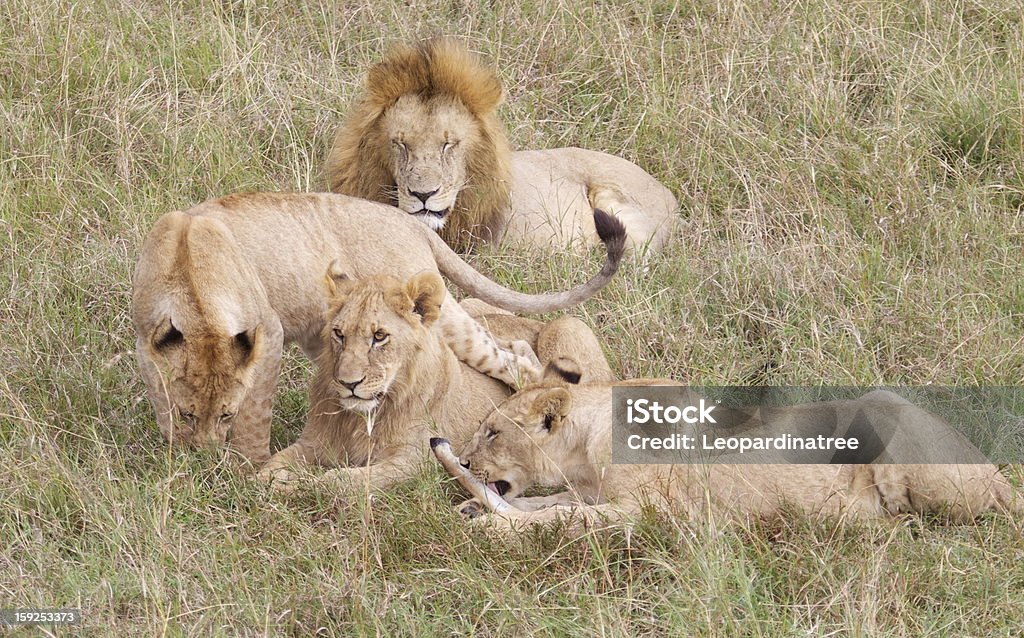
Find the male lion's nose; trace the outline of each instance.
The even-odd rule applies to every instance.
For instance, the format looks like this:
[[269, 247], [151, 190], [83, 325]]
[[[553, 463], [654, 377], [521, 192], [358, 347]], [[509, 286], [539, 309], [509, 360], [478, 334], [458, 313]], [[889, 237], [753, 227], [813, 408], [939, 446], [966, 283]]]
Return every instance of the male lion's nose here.
[[346, 388], [354, 394], [355, 388], [359, 385], [365, 380], [365, 376], [357, 381], [351, 382], [346, 382], [339, 379], [338, 383]]
[[425, 205], [428, 199], [437, 193], [440, 189], [435, 189], [429, 192], [423, 192], [413, 191], [410, 189], [409, 191], [410, 195], [416, 197]]

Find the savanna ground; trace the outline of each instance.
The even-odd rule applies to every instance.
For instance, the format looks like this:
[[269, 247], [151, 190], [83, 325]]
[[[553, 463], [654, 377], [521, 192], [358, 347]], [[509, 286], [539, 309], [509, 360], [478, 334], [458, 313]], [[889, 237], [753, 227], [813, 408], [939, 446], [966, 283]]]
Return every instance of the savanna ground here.
[[[0, 7], [0, 456], [0, 606], [82, 607], [85, 624], [62, 633], [161, 635], [671, 635], [818, 636], [1019, 635], [1024, 625], [1024, 543], [1019, 522], [992, 515], [971, 528], [915, 519], [872, 526], [831, 526], [800, 519], [719, 530], [651, 517], [635, 529], [573, 540], [554, 529], [505, 544], [464, 528], [448, 508], [460, 495], [432, 466], [396, 493], [348, 502], [317, 488], [283, 499], [238, 474], [218, 455], [171, 451], [162, 444], [134, 364], [128, 312], [130, 275], [142, 236], [161, 213], [238, 189], [321, 190], [324, 151], [366, 69], [392, 41], [434, 34], [459, 35], [498, 66], [509, 96], [503, 111], [516, 147], [584, 146], [625, 156], [648, 169], [678, 195], [687, 227], [672, 248], [645, 267], [627, 266], [613, 285], [576, 312], [597, 330], [622, 376], [663, 375], [705, 384], [1021, 384], [1024, 380], [1024, 40], [1019, 2], [702, 1], [575, 4], [566, 2], [199, 2], [5, 0]], [[567, 285], [581, 274], [568, 257], [478, 255], [476, 264], [508, 285], [537, 290]], [[287, 442], [303, 425], [308, 364], [294, 353], [276, 404], [275, 446]]]

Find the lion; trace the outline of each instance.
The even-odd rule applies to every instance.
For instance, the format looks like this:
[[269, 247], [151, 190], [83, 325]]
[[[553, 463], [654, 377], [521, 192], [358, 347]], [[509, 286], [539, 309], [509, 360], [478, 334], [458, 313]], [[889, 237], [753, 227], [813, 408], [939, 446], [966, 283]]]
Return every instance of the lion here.
[[398, 45], [369, 71], [363, 94], [357, 99], [337, 133], [327, 159], [325, 170], [330, 190], [394, 205], [439, 232], [446, 242], [459, 249], [470, 249], [482, 242], [522, 243], [544, 248], [568, 246], [574, 242], [596, 244], [597, 236], [591, 222], [593, 208], [600, 208], [620, 218], [626, 229], [628, 245], [655, 252], [664, 245], [677, 223], [676, 201], [671, 192], [645, 171], [629, 161], [600, 152], [571, 148], [511, 152], [497, 109], [503, 99], [502, 86], [494, 71], [459, 43], [449, 39], [432, 39], [415, 46]]
[[[485, 415], [510, 394], [511, 388], [459, 361], [448, 343], [431, 328], [438, 320], [446, 291], [438, 274], [427, 270], [404, 281], [385, 274], [354, 280], [335, 269], [328, 274], [330, 306], [321, 339], [322, 346], [310, 392], [310, 410], [307, 423], [296, 442], [273, 456], [257, 475], [277, 488], [290, 489], [296, 484], [296, 469], [314, 466], [332, 468], [315, 480], [345, 489], [357, 486], [381, 489], [414, 475], [428, 451], [427, 443], [439, 423], [445, 425], [445, 435], [464, 444]], [[578, 319], [564, 316], [549, 323], [503, 314], [481, 314], [480, 319], [490, 319], [495, 336], [507, 339], [525, 338], [526, 346], [554, 358], [570, 356], [586, 362], [580, 374], [585, 379], [605, 379], [612, 373], [593, 333]]]
[[[619, 383], [573, 384], [564, 362], [548, 366], [543, 379], [502, 402], [483, 422], [459, 456], [463, 467], [516, 508], [507, 513], [481, 515], [482, 507], [474, 498], [457, 507], [462, 515], [481, 519], [476, 523], [507, 530], [564, 519], [576, 526], [635, 520], [646, 506], [689, 519], [779, 518], [795, 508], [812, 516], [869, 518], [906, 513], [942, 512], [955, 522], [969, 522], [985, 510], [1018, 511], [1008, 481], [993, 464], [825, 464], [791, 465], [737, 464], [641, 465], [612, 463], [612, 388], [621, 385], [679, 385], [667, 380], [633, 380]], [[946, 423], [889, 391], [874, 391], [859, 399], [864, 405], [914, 410], [918, 433], [948, 428]], [[546, 497], [520, 496], [534, 485], [568, 489]], [[801, 405], [781, 410], [799, 411]]]
[[[146, 238], [133, 278], [132, 318], [137, 337], [136, 354], [161, 433], [170, 442], [212, 447], [226, 443], [255, 464], [268, 459], [272, 400], [284, 345], [296, 341], [312, 360], [319, 356], [324, 318], [323, 272], [332, 261], [356, 277], [383, 273], [404, 278], [424, 270], [445, 274], [457, 287], [505, 309], [530, 313], [548, 312], [574, 305], [591, 296], [612, 278], [622, 257], [624, 234], [621, 224], [610, 215], [595, 213], [598, 227], [607, 241], [608, 255], [602, 270], [582, 286], [558, 293], [530, 295], [508, 290], [485, 278], [455, 254], [435, 233], [394, 208], [341, 195], [245, 193], [212, 200], [184, 212], [176, 211], [162, 216]], [[541, 372], [532, 353], [503, 350], [445, 291], [436, 328], [460, 360], [508, 384], [528, 380]]]

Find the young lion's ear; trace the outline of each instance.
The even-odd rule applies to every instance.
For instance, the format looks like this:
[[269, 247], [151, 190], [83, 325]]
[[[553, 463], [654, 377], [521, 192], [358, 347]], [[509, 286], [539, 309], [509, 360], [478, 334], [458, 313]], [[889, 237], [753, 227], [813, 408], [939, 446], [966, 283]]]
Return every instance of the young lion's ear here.
[[350, 290], [354, 282], [344, 270], [340, 260], [335, 259], [329, 265], [324, 277], [324, 281], [328, 297], [333, 299], [346, 296]]
[[582, 375], [581, 369], [577, 361], [569, 357], [562, 356], [554, 359], [549, 362], [545, 368], [542, 379], [548, 381], [559, 381], [575, 385], [580, 383]]
[[260, 355], [263, 342], [263, 327], [261, 323], [250, 329], [239, 332], [232, 337], [231, 346], [236, 365], [240, 367], [247, 366], [253, 362]]
[[424, 271], [415, 275], [404, 284], [403, 289], [405, 293], [412, 301], [413, 305], [412, 312], [420, 316], [423, 325], [429, 327], [440, 316], [440, 307], [444, 299], [446, 289], [440, 275], [431, 271]]
[[533, 411], [543, 416], [543, 428], [550, 432], [556, 431], [570, 411], [572, 402], [572, 398], [568, 391], [563, 388], [555, 388], [544, 392], [534, 400]]

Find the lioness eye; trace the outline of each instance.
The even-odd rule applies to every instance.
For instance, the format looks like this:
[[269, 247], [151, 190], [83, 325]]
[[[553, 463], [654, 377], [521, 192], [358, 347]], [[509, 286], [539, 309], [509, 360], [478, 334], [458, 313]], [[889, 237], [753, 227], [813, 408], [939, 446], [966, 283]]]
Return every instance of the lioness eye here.
[[486, 434], [487, 440], [493, 440], [500, 433], [494, 430], [488, 430]]
[[220, 415], [220, 419], [223, 421], [227, 421], [235, 417], [235, 412], [234, 412], [229, 411], [225, 412]]
[[345, 340], [345, 336], [340, 328], [333, 328], [333, 336], [340, 344], [344, 345]]
[[442, 153], [446, 153], [447, 152], [456, 146], [457, 142], [447, 142], [443, 144], [442, 149]]
[[194, 413], [186, 410], [179, 410], [179, 414], [182, 419], [189, 422], [194, 421], [195, 417]]
[[373, 344], [382, 344], [387, 341], [389, 335], [383, 331], [377, 330], [373, 335]]

